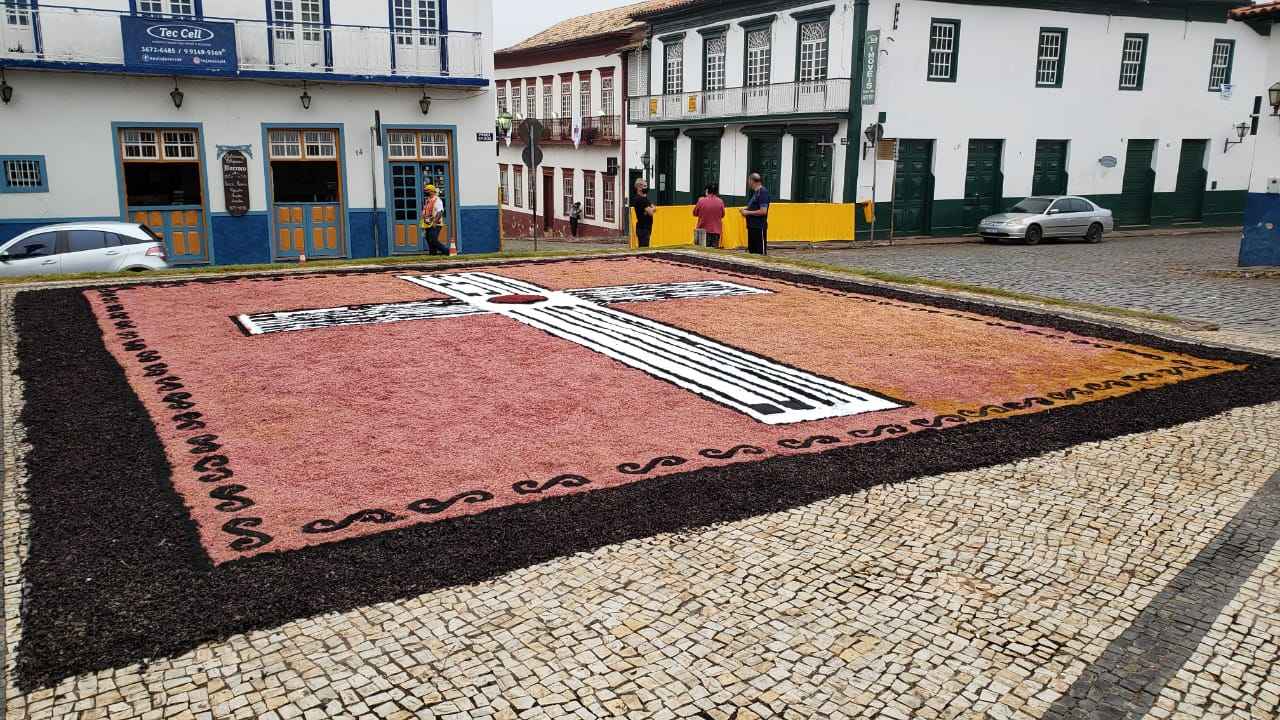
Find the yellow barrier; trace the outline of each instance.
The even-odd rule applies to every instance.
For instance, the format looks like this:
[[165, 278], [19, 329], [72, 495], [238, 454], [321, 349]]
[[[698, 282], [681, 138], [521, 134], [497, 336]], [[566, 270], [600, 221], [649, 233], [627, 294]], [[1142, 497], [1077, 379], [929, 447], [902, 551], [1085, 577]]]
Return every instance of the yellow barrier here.
[[[771, 205], [768, 220], [768, 238], [770, 242], [820, 242], [852, 240], [856, 208], [853, 204], [830, 203], [798, 203], [776, 202]], [[658, 206], [653, 216], [653, 228], [650, 247], [665, 247], [688, 246], [693, 244], [696, 219], [692, 214], [693, 205]], [[746, 220], [736, 207], [726, 209], [720, 246], [728, 250], [747, 247]], [[638, 242], [635, 233], [635, 216], [632, 210], [631, 248], [638, 248]]]

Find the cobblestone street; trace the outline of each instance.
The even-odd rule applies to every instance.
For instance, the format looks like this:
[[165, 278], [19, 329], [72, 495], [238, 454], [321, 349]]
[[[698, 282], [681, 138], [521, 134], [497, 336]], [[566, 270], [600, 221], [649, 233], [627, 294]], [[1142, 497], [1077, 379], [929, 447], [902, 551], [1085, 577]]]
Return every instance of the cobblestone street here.
[[[336, 718], [659, 719], [749, 720], [826, 718], [953, 719], [1125, 718], [1266, 720], [1280, 713], [1280, 403], [1243, 407], [1197, 422], [1070, 447], [1020, 461], [913, 480], [734, 522], [633, 540], [559, 558], [481, 582], [291, 622], [200, 646], [180, 655], [76, 677], [27, 693], [14, 686], [13, 669], [22, 635], [22, 563], [27, 554], [26, 476], [15, 454], [26, 448], [14, 354], [13, 290], [0, 295], [5, 464], [3, 499], [6, 704], [7, 718], [325, 720]], [[1195, 273], [1191, 266], [1229, 267], [1231, 235], [1111, 240], [1101, 246], [1000, 247], [968, 245], [777, 253], [782, 256], [928, 276], [1220, 322], [1222, 331], [1192, 332], [1152, 320], [1124, 321], [1131, 328], [1210, 345], [1222, 342], [1280, 355], [1280, 283], [1218, 279]]]
[[803, 259], [854, 268], [865, 268], [985, 286], [1055, 298], [1157, 312], [1186, 319], [1210, 321], [1228, 329], [1274, 335], [1280, 334], [1280, 280], [1212, 277], [1205, 271], [1235, 268], [1239, 244], [1238, 232], [1220, 233], [1153, 237], [1109, 237], [1100, 245], [1077, 243], [1048, 243], [1032, 247], [1020, 245], [991, 245], [976, 243], [864, 248], [845, 250], [778, 250], [780, 257]]

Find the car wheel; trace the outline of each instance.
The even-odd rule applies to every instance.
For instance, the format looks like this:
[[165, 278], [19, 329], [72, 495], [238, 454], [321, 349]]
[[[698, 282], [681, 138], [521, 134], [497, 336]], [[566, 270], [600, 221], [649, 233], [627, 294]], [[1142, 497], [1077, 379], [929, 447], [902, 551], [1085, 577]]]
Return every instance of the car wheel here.
[[1094, 223], [1089, 228], [1085, 238], [1088, 243], [1100, 243], [1103, 238], [1103, 226], [1099, 223]]
[[1024, 244], [1029, 245], [1035, 245], [1039, 244], [1043, 237], [1043, 231], [1041, 227], [1037, 225], [1031, 225], [1026, 230], [1024, 238]]

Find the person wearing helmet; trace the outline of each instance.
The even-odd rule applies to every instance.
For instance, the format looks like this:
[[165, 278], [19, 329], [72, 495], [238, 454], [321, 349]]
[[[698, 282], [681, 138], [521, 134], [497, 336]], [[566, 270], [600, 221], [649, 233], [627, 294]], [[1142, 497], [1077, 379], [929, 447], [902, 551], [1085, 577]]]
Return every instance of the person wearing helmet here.
[[420, 224], [424, 231], [428, 250], [430, 255], [449, 255], [448, 247], [441, 243], [439, 239], [445, 216], [445, 202], [440, 198], [436, 187], [432, 184], [425, 184], [424, 189], [426, 199], [422, 210]]

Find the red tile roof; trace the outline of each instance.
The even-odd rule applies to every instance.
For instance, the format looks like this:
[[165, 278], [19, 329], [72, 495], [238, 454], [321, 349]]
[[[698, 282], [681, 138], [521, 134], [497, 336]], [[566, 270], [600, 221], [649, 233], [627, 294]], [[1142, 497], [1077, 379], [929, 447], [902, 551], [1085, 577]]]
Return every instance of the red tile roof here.
[[574, 42], [639, 28], [641, 24], [631, 19], [631, 15], [658, 9], [671, 4], [674, 0], [645, 0], [645, 1], [567, 19], [516, 44], [498, 51], [498, 54], [523, 51]]
[[1271, 15], [1280, 15], [1280, 0], [1271, 0], [1273, 1], [1256, 4], [1250, 7], [1245, 7], [1233, 9], [1230, 14], [1233, 19], [1244, 19], [1260, 17]]

